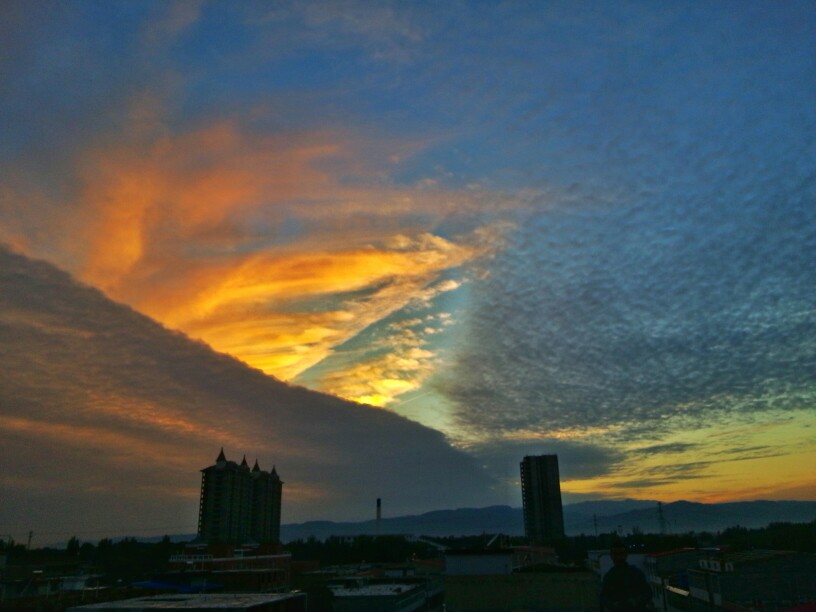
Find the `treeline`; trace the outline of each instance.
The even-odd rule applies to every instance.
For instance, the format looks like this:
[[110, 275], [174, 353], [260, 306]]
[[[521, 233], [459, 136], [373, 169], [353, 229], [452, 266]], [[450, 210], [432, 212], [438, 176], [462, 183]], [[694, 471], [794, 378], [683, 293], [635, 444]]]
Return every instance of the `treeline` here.
[[64, 549], [50, 547], [27, 550], [24, 545], [4, 542], [0, 545], [0, 554], [6, 554], [9, 568], [24, 566], [29, 568], [34, 567], [51, 568], [55, 567], [80, 568], [84, 571], [103, 574], [107, 580], [124, 582], [141, 579], [165, 571], [171, 555], [184, 552], [184, 544], [172, 543], [168, 535], [156, 543], [140, 542], [133, 538], [126, 538], [116, 541], [106, 538], [95, 544], [91, 542], [82, 542], [75, 537], [69, 539]]
[[304, 540], [300, 539], [287, 543], [284, 548], [292, 554], [293, 560], [318, 560], [322, 565], [360, 563], [394, 563], [403, 562], [413, 557], [428, 558], [434, 555], [434, 548], [428, 544], [393, 535], [379, 536], [360, 535], [362, 536], [345, 537], [333, 536], [321, 541], [313, 537]]
[[[678, 534], [643, 533], [637, 530], [627, 534], [609, 533], [596, 536], [583, 535], [567, 537], [550, 542], [561, 560], [568, 563], [584, 564], [590, 550], [608, 550], [613, 539], [620, 538], [632, 552], [651, 553], [680, 548], [696, 548], [726, 546], [733, 551], [756, 549], [788, 550], [802, 552], [816, 553], [816, 521], [808, 523], [774, 523], [762, 528], [732, 527], [721, 532], [693, 532]], [[478, 536], [427, 537], [450, 549], [479, 549], [489, 545], [494, 547], [526, 545], [527, 541], [523, 538], [487, 534]]]
[[[762, 528], [747, 528], [735, 526], [718, 533], [659, 534], [634, 532], [627, 534], [584, 535], [564, 538], [551, 543], [561, 560], [568, 563], [582, 564], [590, 550], [608, 549], [613, 538], [621, 538], [631, 551], [649, 553], [685, 547], [727, 546], [733, 550], [770, 549], [816, 553], [816, 520], [809, 523], [774, 523]], [[7, 556], [7, 566], [75, 567], [104, 574], [109, 580], [133, 581], [166, 571], [170, 555], [184, 553], [185, 543], [174, 543], [166, 535], [160, 542], [150, 543], [128, 538], [116, 541], [105, 538], [95, 544], [71, 538], [64, 549], [46, 548], [27, 550], [24, 545], [0, 541], [0, 555]], [[441, 556], [440, 550], [426, 541], [432, 541], [443, 547], [454, 549], [476, 549], [527, 544], [524, 538], [490, 535], [450, 537], [425, 537], [425, 542], [397, 535], [341, 537], [336, 536], [321, 540], [314, 538], [289, 542], [283, 547], [296, 560], [320, 561], [321, 565], [356, 563], [398, 563], [414, 558], [432, 558]]]
[[735, 551], [757, 549], [788, 550], [802, 552], [816, 553], [816, 520], [809, 523], [774, 523], [762, 528], [731, 527], [721, 532], [693, 532], [682, 534], [646, 534], [636, 531], [629, 534], [604, 534], [597, 536], [580, 536], [570, 537], [553, 543], [561, 559], [574, 562], [580, 562], [585, 559], [589, 550], [608, 549], [613, 538], [620, 537], [631, 551], [649, 553], [681, 548], [726, 547]]
[[756, 529], [749, 529], [738, 526], [727, 529], [719, 535], [720, 539], [730, 545], [736, 550], [745, 550], [753, 548], [759, 548], [816, 553], [816, 520], [809, 523], [794, 524], [788, 523], [773, 523], [764, 528]]

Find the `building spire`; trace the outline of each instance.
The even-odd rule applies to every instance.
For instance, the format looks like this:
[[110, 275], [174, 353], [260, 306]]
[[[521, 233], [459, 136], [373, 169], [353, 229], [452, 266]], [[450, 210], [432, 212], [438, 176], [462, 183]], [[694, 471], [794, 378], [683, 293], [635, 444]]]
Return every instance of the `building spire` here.
[[244, 455], [242, 461], [240, 465], [243, 468], [249, 468], [246, 458], [246, 455]]
[[216, 460], [216, 462], [225, 462], [226, 460], [223, 447], [222, 446], [219, 454]]
[[257, 458], [256, 458], [253, 469], [251, 470], [254, 472], [259, 472], [260, 470], [259, 464]]

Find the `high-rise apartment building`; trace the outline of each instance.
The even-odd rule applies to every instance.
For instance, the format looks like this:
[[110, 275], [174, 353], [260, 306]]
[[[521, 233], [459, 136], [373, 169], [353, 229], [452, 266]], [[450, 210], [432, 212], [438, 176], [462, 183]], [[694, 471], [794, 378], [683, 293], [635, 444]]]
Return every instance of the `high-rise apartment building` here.
[[199, 536], [208, 542], [234, 543], [239, 544], [251, 540], [262, 543], [279, 541], [281, 512], [282, 483], [274, 467], [271, 472], [261, 471], [257, 461], [251, 471], [245, 457], [240, 464], [227, 460], [222, 448], [215, 464], [201, 470], [202, 476], [198, 532]]
[[563, 512], [560, 488], [558, 461], [557, 455], [525, 456], [520, 465], [524, 520], [526, 538], [535, 543], [547, 542], [564, 536]]

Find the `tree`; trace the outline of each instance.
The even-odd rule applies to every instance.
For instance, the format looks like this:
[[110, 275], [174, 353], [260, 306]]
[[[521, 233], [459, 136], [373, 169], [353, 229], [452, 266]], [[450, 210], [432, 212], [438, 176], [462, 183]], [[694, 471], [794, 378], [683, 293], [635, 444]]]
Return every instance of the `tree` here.
[[72, 536], [69, 540], [66, 547], [67, 554], [71, 557], [77, 557], [79, 553], [80, 547], [80, 543], [76, 536]]

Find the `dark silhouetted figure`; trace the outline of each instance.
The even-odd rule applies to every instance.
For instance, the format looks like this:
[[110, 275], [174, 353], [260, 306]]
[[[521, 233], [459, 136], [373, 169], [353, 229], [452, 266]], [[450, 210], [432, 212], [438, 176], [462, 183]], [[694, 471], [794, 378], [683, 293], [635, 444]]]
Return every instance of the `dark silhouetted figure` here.
[[601, 590], [600, 605], [602, 611], [615, 612], [633, 612], [653, 610], [651, 590], [645, 576], [641, 570], [627, 563], [627, 549], [621, 540], [614, 540], [610, 549], [610, 554], [614, 565], [604, 576]]

